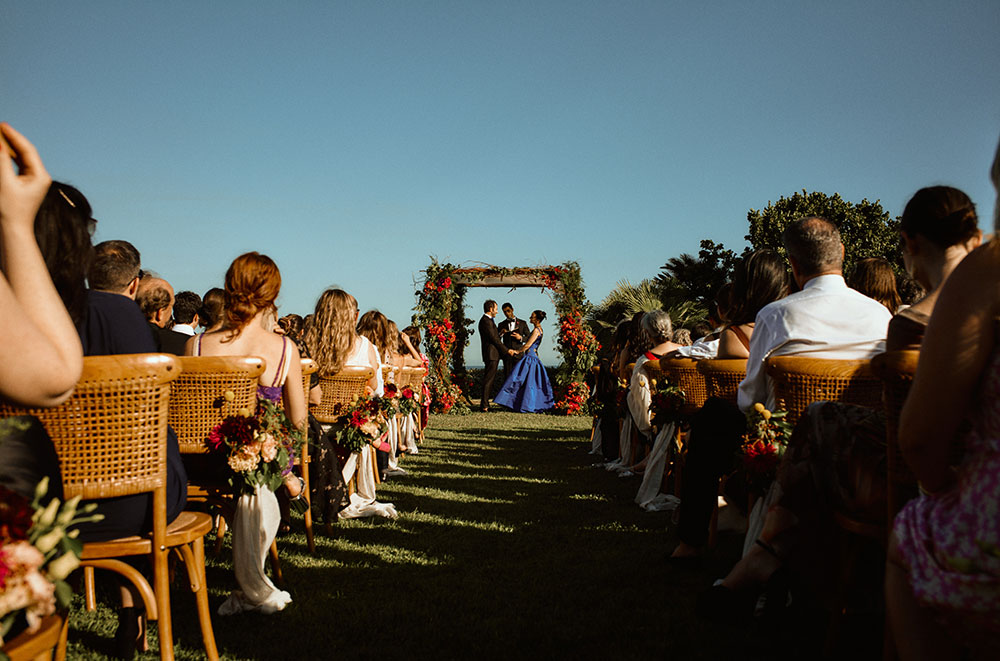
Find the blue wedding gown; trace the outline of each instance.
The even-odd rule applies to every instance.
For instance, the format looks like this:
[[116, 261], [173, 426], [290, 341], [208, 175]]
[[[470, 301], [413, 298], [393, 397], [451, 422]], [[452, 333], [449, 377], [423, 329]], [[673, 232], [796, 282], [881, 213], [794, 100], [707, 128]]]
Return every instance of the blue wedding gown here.
[[553, 408], [554, 402], [551, 385], [545, 369], [536, 352], [542, 338], [540, 336], [525, 353], [523, 358], [516, 363], [507, 378], [500, 392], [494, 399], [494, 403], [521, 413], [529, 413], [545, 411]]

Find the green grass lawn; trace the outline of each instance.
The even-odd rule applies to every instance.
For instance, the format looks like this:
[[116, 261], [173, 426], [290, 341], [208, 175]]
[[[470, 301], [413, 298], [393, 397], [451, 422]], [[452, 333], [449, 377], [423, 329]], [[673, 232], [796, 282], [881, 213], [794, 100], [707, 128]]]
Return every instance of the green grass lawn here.
[[[802, 632], [767, 633], [754, 626], [720, 629], [697, 619], [692, 613], [695, 597], [738, 558], [740, 537], [726, 534], [704, 569], [684, 571], [670, 567], [662, 559], [676, 542], [668, 513], [644, 513], [632, 501], [639, 483], [590, 466], [588, 418], [504, 413], [433, 417], [420, 453], [400, 461], [409, 474], [380, 485], [379, 500], [393, 502], [400, 513], [398, 520], [370, 519], [336, 523], [332, 539], [317, 531], [317, 553], [309, 555], [299, 520], [293, 534], [279, 540], [285, 578], [294, 602], [276, 615], [213, 616], [216, 640], [223, 659], [310, 659], [509, 658], [536, 657], [612, 659], [720, 659], [775, 658], [774, 648], [783, 649], [789, 658], [801, 658]], [[78, 597], [71, 620], [70, 658], [104, 659], [117, 620], [107, 598], [95, 614], [85, 612]], [[203, 658], [193, 598], [179, 579], [172, 588], [177, 658]], [[213, 612], [235, 586], [227, 546], [220, 556], [209, 558], [208, 577]], [[154, 624], [149, 639], [156, 650]]]

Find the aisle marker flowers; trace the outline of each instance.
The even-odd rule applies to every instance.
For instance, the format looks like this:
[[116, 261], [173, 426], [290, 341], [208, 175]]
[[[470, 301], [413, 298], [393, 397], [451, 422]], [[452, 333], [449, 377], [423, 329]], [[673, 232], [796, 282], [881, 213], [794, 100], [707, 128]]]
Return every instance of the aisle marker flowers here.
[[82, 544], [78, 538], [79, 531], [72, 528], [81, 523], [102, 520], [104, 515], [92, 514], [98, 505], [92, 503], [79, 507], [80, 497], [75, 497], [64, 503], [54, 498], [43, 508], [41, 504], [48, 490], [47, 476], [37, 485], [32, 502], [0, 485], [0, 646], [21, 615], [25, 618], [28, 632], [36, 631], [45, 617], [60, 609], [69, 607], [73, 591], [64, 579], [79, 566]]
[[[206, 440], [206, 445], [211, 453], [224, 454], [228, 465], [232, 472], [228, 480], [235, 495], [253, 495], [257, 486], [262, 486], [274, 491], [282, 485], [284, 478], [292, 469], [295, 459], [304, 441], [302, 433], [291, 424], [280, 405], [266, 400], [260, 400], [256, 411], [253, 415], [248, 409], [241, 409], [238, 415], [228, 416], [211, 430]], [[231, 399], [227, 390], [226, 399]]]

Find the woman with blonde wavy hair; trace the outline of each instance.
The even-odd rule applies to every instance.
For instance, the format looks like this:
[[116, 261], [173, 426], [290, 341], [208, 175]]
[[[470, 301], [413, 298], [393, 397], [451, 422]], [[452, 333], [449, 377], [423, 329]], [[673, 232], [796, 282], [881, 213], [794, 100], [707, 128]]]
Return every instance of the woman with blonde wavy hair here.
[[[358, 307], [356, 299], [348, 293], [339, 289], [328, 289], [318, 298], [312, 322], [306, 335], [306, 343], [321, 376], [331, 376], [350, 366], [371, 367], [376, 371], [367, 388], [375, 395], [381, 396], [384, 392], [381, 371], [381, 357], [377, 348], [365, 337], [357, 333]], [[352, 453], [346, 460], [342, 468], [342, 475], [345, 482], [357, 475], [357, 490], [350, 496], [351, 504], [338, 513], [340, 519], [357, 518], [378, 515], [396, 519], [396, 510], [391, 503], [380, 503], [375, 500], [375, 477], [371, 454], [376, 447], [366, 444], [360, 452]], [[389, 444], [375, 441], [380, 449], [389, 450]], [[311, 392], [311, 399], [316, 395]]]
[[[296, 427], [303, 430], [307, 417], [299, 353], [295, 343], [271, 331], [276, 310], [275, 301], [280, 291], [281, 277], [276, 264], [266, 255], [251, 251], [236, 258], [226, 272], [224, 322], [221, 329], [192, 337], [186, 344], [185, 354], [191, 356], [258, 356], [264, 359], [266, 366], [258, 381], [257, 398], [282, 403], [285, 413]], [[231, 614], [246, 610], [268, 613], [283, 609], [291, 600], [288, 593], [277, 589], [263, 572], [263, 562], [280, 523], [279, 506], [273, 492], [260, 486], [255, 496], [240, 496], [233, 524], [234, 569], [240, 588], [220, 607], [219, 614]], [[290, 471], [285, 477], [285, 486], [293, 499], [301, 496], [302, 482]]]

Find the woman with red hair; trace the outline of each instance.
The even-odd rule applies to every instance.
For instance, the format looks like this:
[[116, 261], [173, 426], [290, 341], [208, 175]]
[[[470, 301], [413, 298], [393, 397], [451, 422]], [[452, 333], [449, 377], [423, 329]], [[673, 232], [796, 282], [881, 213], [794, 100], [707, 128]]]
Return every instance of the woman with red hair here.
[[[224, 356], [259, 356], [265, 360], [265, 370], [258, 379], [257, 398], [282, 403], [285, 414], [297, 428], [304, 430], [307, 412], [302, 382], [300, 358], [296, 343], [272, 331], [277, 309], [274, 303], [280, 291], [281, 275], [273, 259], [251, 251], [236, 258], [227, 271], [225, 279], [224, 323], [220, 329], [193, 337], [187, 342], [185, 355]], [[240, 496], [233, 524], [234, 569], [241, 591], [235, 592], [220, 608], [220, 614], [229, 614], [245, 610], [254, 610], [267, 613], [282, 609], [292, 600], [287, 592], [277, 590], [263, 572], [263, 562], [281, 520], [277, 500], [267, 488], [259, 487], [256, 496]], [[290, 471], [285, 477], [285, 486], [294, 499], [301, 495], [302, 481]]]

